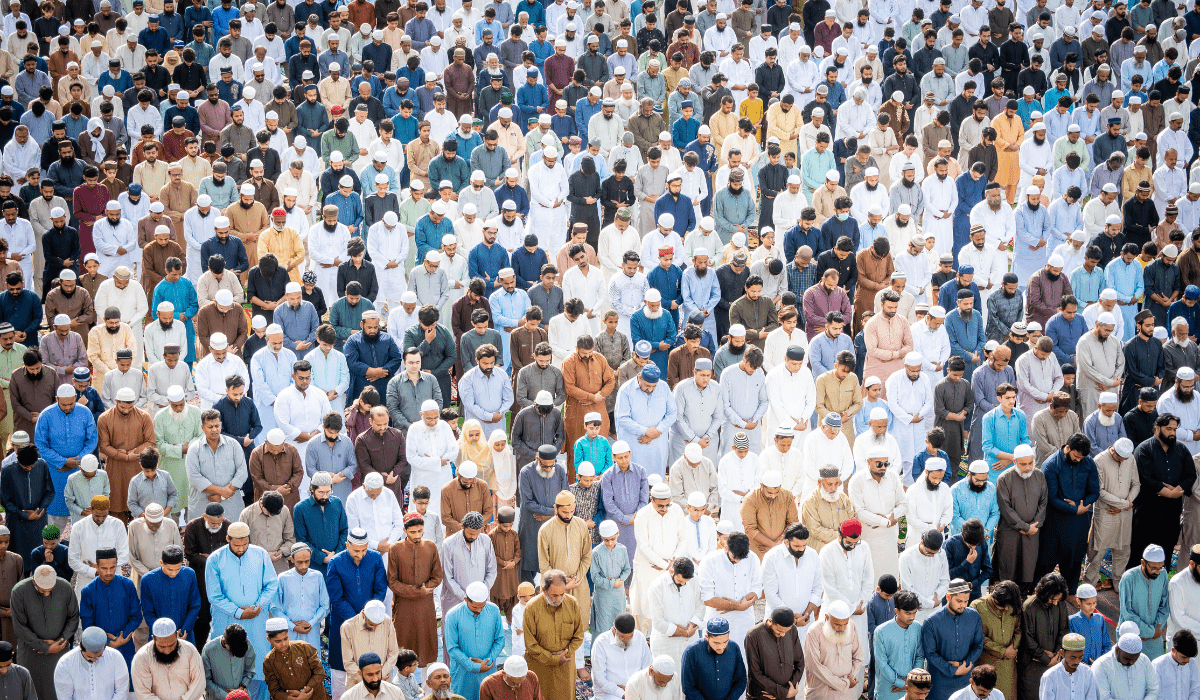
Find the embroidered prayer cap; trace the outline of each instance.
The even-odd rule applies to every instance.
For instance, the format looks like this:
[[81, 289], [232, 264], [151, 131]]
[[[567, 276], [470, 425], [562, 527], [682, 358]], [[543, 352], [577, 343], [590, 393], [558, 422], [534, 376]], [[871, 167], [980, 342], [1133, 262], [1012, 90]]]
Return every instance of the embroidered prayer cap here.
[[1134, 448], [1132, 441], [1126, 437], [1121, 437], [1113, 445], [1114, 452], [1123, 459], [1127, 459], [1132, 456]]
[[[152, 629], [152, 636], [156, 638], [166, 638], [177, 634], [177, 625], [170, 617], [158, 617], [155, 622]], [[286, 619], [284, 622], [286, 630]]]
[[827, 414], [823, 420], [824, 424], [832, 428], [839, 429], [842, 427], [842, 421], [839, 413], [831, 412]]
[[641, 369], [640, 378], [645, 381], [651, 383], [657, 383], [661, 376], [661, 372], [656, 364], [652, 363], [648, 363]]
[[151, 503], [146, 508], [144, 512], [145, 519], [149, 522], [161, 522], [164, 516], [164, 510], [163, 506], [157, 503]]
[[289, 631], [289, 623], [286, 618], [278, 617], [267, 619], [265, 626], [265, 631], [270, 634]]
[[558, 493], [555, 498], [555, 506], [565, 506], [574, 505], [576, 502], [576, 497], [570, 491], [564, 490]]
[[482, 514], [476, 511], [472, 511], [464, 515], [461, 520], [461, 524], [465, 529], [482, 530], [485, 524]]
[[107, 634], [100, 627], [92, 626], [84, 630], [81, 636], [81, 643], [84, 649], [91, 653], [97, 653], [102, 651], [108, 642]]
[[707, 635], [712, 636], [719, 636], [729, 634], [730, 630], [730, 625], [726, 618], [722, 616], [718, 616], [707, 620], [706, 631]]
[[1145, 548], [1142, 557], [1145, 561], [1152, 563], [1164, 563], [1166, 559], [1166, 555], [1164, 549], [1159, 545], [1155, 544], [1151, 544]]
[[972, 589], [971, 584], [966, 580], [959, 578], [952, 579], [947, 590], [947, 595], [953, 595], [963, 593], [970, 593]]
[[648, 340], [639, 340], [634, 347], [634, 353], [639, 357], [643, 359], [649, 358], [652, 353], [652, 347]]
[[1077, 590], [1076, 596], [1081, 599], [1092, 598], [1097, 597], [1098, 593], [1096, 588], [1093, 585], [1085, 583], [1081, 583]]
[[[1084, 651], [1086, 644], [1086, 640], [1084, 636], [1080, 634], [1072, 632], [1064, 635], [1061, 644], [1063, 650], [1074, 651]], [[1088, 597], [1094, 597], [1094, 587], [1093, 590], [1093, 596]]]
[[844, 601], [840, 600], [836, 600], [830, 604], [826, 610], [826, 617], [841, 621], [848, 620], [851, 616], [851, 610], [848, 604]]
[[651, 667], [653, 671], [661, 675], [672, 676], [676, 673], [676, 666], [674, 660], [670, 655], [662, 654], [655, 657], [652, 662]]
[[653, 499], [667, 499], [671, 497], [670, 487], [664, 483], [657, 483], [650, 487], [650, 497]]
[[819, 478], [823, 479], [840, 477], [840, 471], [837, 466], [828, 464], [819, 468]]
[[250, 535], [250, 530], [249, 525], [243, 522], [233, 522], [228, 529], [228, 534], [231, 539], [235, 539], [248, 538]]
[[917, 684], [927, 684], [931, 683], [931, 674], [923, 668], [917, 668], [911, 669], [907, 675], [907, 681]]
[[347, 540], [348, 544], [355, 545], [365, 545], [369, 543], [369, 539], [367, 531], [363, 528], [354, 528], [348, 533]]
[[1135, 633], [1128, 633], [1120, 636], [1117, 645], [1119, 649], [1129, 654], [1142, 654], [1143, 643], [1139, 635]]

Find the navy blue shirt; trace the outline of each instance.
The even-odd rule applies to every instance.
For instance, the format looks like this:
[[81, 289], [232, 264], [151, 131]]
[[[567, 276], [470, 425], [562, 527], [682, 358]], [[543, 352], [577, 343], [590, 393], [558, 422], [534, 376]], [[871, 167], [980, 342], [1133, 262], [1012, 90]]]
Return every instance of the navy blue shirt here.
[[[251, 398], [245, 396], [236, 405], [225, 396], [211, 406], [221, 414], [222, 426], [222, 433], [241, 442], [243, 437], [249, 436], [252, 440], [257, 437], [263, 428], [256, 406]], [[243, 447], [247, 461], [254, 446], [253, 444]]]
[[717, 654], [712, 651], [706, 639], [702, 638], [688, 644], [682, 656], [681, 684], [685, 700], [735, 700], [741, 697], [747, 686], [746, 668], [742, 658], [739, 644], [731, 640], [722, 654]]
[[0, 294], [0, 321], [11, 323], [15, 330], [26, 333], [26, 337], [23, 342], [28, 347], [32, 347], [31, 343], [36, 344], [37, 334], [42, 318], [42, 312], [40, 300], [37, 294], [28, 288], [24, 288], [15, 299], [11, 293]]
[[[531, 253], [524, 247], [520, 247], [511, 254], [511, 265], [515, 274], [517, 287], [524, 290], [528, 290], [534, 285], [539, 283], [541, 266], [549, 263], [548, 255], [542, 248], [538, 247]], [[565, 274], [565, 270], [560, 270], [559, 274]]]
[[249, 262], [245, 247], [242, 241], [235, 236], [229, 235], [223, 244], [216, 235], [201, 245], [201, 264], [205, 270], [208, 266], [208, 261], [212, 255], [219, 254], [223, 256], [226, 270], [238, 273], [245, 272], [249, 267]]

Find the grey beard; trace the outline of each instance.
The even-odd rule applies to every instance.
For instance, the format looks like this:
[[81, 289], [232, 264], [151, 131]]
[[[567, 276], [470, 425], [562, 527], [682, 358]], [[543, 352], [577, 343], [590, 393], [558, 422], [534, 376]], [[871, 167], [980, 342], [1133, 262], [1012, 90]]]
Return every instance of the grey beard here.
[[442, 689], [433, 691], [432, 695], [439, 700], [448, 700], [453, 697], [453, 693], [451, 689]]

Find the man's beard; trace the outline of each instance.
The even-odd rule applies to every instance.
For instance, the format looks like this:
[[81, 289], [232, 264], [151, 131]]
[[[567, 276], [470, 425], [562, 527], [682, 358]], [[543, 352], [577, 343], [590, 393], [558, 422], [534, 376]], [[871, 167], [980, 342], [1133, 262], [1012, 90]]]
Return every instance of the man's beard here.
[[1040, 146], [1044, 144], [1045, 144], [1046, 140], [1043, 136], [1043, 138], [1039, 138], [1035, 135], [1033, 139], [1036, 145]]
[[40, 370], [36, 373], [27, 370], [27, 377], [32, 381], [36, 382], [41, 380], [45, 370]]
[[1004, 298], [1009, 299], [1013, 299], [1016, 295], [1016, 291], [1010, 293], [1006, 290], [1002, 289], [1001, 291]]
[[432, 695], [439, 700], [448, 700], [453, 697], [453, 693], [451, 689], [434, 690]]
[[909, 180], [905, 178], [902, 178], [902, 182], [903, 186], [910, 189], [915, 186], [915, 180]]
[[1061, 273], [1058, 274], [1047, 271], [1046, 276], [1049, 281], [1054, 282], [1058, 281], [1061, 277]]
[[243, 658], [248, 650], [248, 641], [242, 641], [237, 644], [230, 643], [227, 638], [226, 642], [229, 651], [231, 655], [237, 658]]
[[911, 216], [908, 220], [901, 220], [898, 216], [896, 219], [896, 225], [901, 228], [906, 228], [909, 224], [911, 220]]
[[1027, 204], [1028, 207], [1030, 211], [1034, 211], [1036, 212], [1040, 207], [1040, 200], [1037, 204], [1033, 203]]
[[362, 681], [367, 689], [373, 692], [375, 692], [379, 690], [381, 686], [382, 678], [374, 681]]
[[838, 632], [834, 631], [829, 621], [827, 619], [823, 624], [822, 631], [827, 640], [836, 645], [843, 645], [849, 643], [848, 637], [849, 629]]
[[155, 646], [154, 651], [155, 660], [160, 664], [165, 665], [172, 665], [177, 661], [180, 655], [180, 649], [177, 643], [175, 647], [170, 653], [162, 653]]
[[633, 639], [627, 641], [616, 638], [615, 641], [616, 646], [622, 651], [624, 651], [628, 649]]
[[318, 505], [324, 507], [330, 503], [330, 497], [320, 498], [314, 496], [314, 502]]
[[1176, 396], [1180, 403], [1190, 403], [1193, 399], [1195, 395], [1194, 389], [1189, 389], [1185, 390], [1177, 384], [1176, 387]]
[[646, 317], [650, 319], [657, 319], [661, 317], [663, 313], [663, 309], [661, 307], [657, 310], [652, 310], [647, 307], [645, 310]]
[[76, 292], [77, 288], [69, 292], [66, 291], [60, 287], [60, 293], [67, 298], [71, 298]]
[[988, 485], [987, 480], [981, 485], [977, 486], [972, 480], [968, 480], [968, 486], [971, 491], [975, 493], [981, 493], [985, 491]]
[[1110, 427], [1116, 423], [1116, 413], [1110, 416], [1107, 416], [1102, 412], [1097, 411], [1097, 418], [1101, 425], [1105, 427]]
[[1196, 583], [1200, 584], [1200, 567], [1189, 567], [1190, 572], [1193, 579]]
[[1019, 476], [1023, 479], [1027, 479], [1031, 478], [1035, 470], [1031, 468], [1028, 472], [1017, 469]]
[[110, 335], [116, 335], [120, 330], [120, 325], [114, 328], [109, 327], [105, 324], [105, 328]]
[[867, 190], [872, 192], [877, 190], [878, 189], [878, 185], [873, 186], [868, 183], [864, 183], [866, 191]]
[[958, 312], [961, 319], [967, 322], [971, 321], [973, 317], [973, 309], [962, 309]]
[[999, 199], [993, 204], [991, 200], [987, 200], [989, 207], [992, 211], [999, 211], [1001, 206]]
[[736, 346], [731, 343], [729, 345], [729, 351], [732, 355], [737, 356], [743, 355], [749, 344], [744, 344], [740, 346]]
[[708, 268], [701, 270], [697, 268], [693, 268], [696, 276], [700, 278], [704, 278], [708, 273]]
[[160, 327], [164, 331], [168, 331], [172, 329], [174, 321], [173, 317], [172, 320], [165, 322], [159, 321]]
[[936, 484], [931, 481], [928, 476], [923, 480], [925, 486], [928, 491], [932, 492], [936, 492], [941, 486], [941, 481]]
[[822, 487], [819, 491], [822, 498], [824, 500], [831, 503], [837, 502], [840, 498], [837, 490], [836, 489], [831, 493], [827, 491]]
[[326, 222], [322, 224], [324, 228], [328, 233], [332, 233], [337, 230], [338, 223], [336, 222], [330, 224]]
[[68, 168], [73, 167], [75, 160], [75, 156], [68, 156], [60, 159], [61, 164]]
[[1164, 434], [1159, 436], [1159, 440], [1163, 443], [1167, 450], [1173, 449], [1176, 444], [1177, 440], [1177, 435], [1171, 435], [1169, 436]]

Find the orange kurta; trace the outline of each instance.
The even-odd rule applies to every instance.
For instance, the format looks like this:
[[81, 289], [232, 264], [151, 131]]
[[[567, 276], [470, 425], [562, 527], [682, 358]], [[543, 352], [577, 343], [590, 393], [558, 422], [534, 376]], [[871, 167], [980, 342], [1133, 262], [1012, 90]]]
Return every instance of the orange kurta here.
[[568, 469], [568, 481], [573, 482], [575, 478], [573, 461], [574, 443], [586, 434], [584, 418], [588, 412], [598, 412], [602, 418], [600, 435], [608, 435], [609, 427], [608, 414], [604, 400], [595, 401], [596, 393], [606, 397], [616, 389], [615, 376], [607, 361], [598, 353], [593, 351], [585, 360], [577, 349], [563, 361], [562, 368], [564, 386], [567, 396], [564, 420], [567, 437], [566, 450]]
[[432, 541], [423, 541], [417, 544], [407, 538], [393, 545], [388, 554], [388, 584], [394, 595], [393, 617], [397, 635], [397, 640], [401, 647], [413, 650], [417, 653], [422, 667], [436, 661], [438, 648], [436, 611], [433, 597], [435, 588], [442, 582], [443, 576], [437, 547]]
[[[1006, 188], [1008, 202], [1012, 204], [1016, 186], [1019, 180], [1021, 172], [1019, 166], [1019, 153], [1017, 149], [1023, 143], [1024, 131], [1021, 117], [1015, 115], [1009, 118], [1006, 114], [1000, 114], [990, 123], [997, 133], [995, 144], [997, 153], [998, 165], [996, 180], [1000, 185]], [[1010, 146], [1014, 150], [1007, 150]]]

